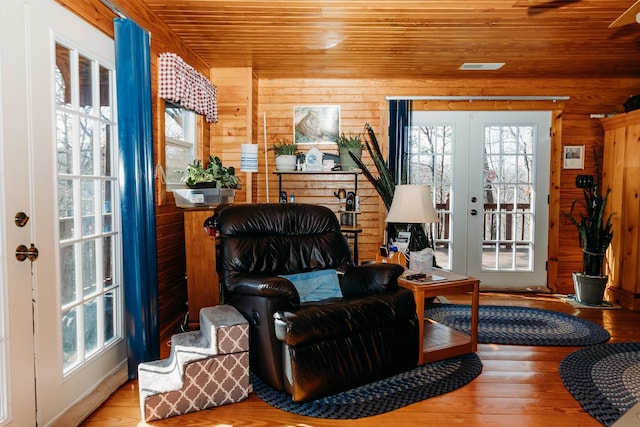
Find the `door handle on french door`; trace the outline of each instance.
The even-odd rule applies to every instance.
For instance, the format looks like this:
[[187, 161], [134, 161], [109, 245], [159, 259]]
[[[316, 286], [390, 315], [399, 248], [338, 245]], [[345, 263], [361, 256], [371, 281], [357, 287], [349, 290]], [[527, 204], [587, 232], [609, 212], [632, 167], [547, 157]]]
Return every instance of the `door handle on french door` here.
[[16, 248], [15, 255], [17, 260], [22, 262], [27, 259], [32, 262], [36, 260], [39, 254], [38, 250], [33, 243], [32, 243], [28, 249], [25, 245], [20, 245]]
[[16, 226], [21, 228], [25, 226], [29, 220], [29, 216], [27, 215], [23, 212], [19, 212], [15, 214], [14, 221]]
[[478, 214], [478, 211], [475, 209], [471, 209], [470, 212], [471, 215], [474, 216]]

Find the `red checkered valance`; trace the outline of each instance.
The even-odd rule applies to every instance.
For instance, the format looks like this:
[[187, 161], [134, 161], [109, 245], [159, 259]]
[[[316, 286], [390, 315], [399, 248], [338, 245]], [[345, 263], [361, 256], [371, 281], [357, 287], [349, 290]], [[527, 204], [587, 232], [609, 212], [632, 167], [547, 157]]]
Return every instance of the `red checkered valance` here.
[[172, 53], [161, 53], [159, 60], [159, 96], [167, 100], [177, 104], [184, 108], [190, 109], [205, 116], [207, 122], [217, 122], [217, 90], [216, 86], [210, 83], [208, 79], [197, 71], [176, 54]]

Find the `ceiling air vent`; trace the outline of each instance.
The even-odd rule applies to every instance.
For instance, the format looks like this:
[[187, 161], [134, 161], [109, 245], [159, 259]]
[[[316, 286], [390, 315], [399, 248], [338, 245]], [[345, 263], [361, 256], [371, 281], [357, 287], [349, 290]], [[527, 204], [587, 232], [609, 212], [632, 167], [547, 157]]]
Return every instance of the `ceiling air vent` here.
[[503, 67], [506, 63], [464, 63], [458, 68], [461, 70], [497, 70]]

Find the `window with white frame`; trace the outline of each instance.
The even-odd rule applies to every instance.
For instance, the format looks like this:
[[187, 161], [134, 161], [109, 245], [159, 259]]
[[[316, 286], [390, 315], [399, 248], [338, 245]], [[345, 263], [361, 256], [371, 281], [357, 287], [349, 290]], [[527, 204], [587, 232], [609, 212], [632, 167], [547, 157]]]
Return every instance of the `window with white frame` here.
[[193, 162], [195, 158], [195, 154], [197, 122], [196, 113], [191, 110], [186, 109], [167, 102], [165, 108], [165, 161], [166, 181], [167, 191], [181, 185], [182, 172], [185, 170], [187, 165]]
[[67, 375], [122, 338], [122, 295], [120, 241], [120, 224], [116, 207], [119, 203], [117, 168], [117, 134], [114, 110], [114, 68], [59, 42], [55, 48], [57, 178], [58, 220], [59, 224], [60, 294], [64, 375]]

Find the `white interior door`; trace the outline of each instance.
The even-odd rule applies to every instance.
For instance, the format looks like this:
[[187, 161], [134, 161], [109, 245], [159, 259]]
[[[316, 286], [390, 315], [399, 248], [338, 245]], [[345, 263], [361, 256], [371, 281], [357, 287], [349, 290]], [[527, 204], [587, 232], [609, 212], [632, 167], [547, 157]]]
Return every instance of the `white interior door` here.
[[479, 278], [484, 289], [511, 289], [520, 290], [545, 288], [548, 232], [548, 209], [547, 200], [549, 180], [550, 130], [550, 112], [431, 112], [419, 111], [413, 113], [409, 162], [409, 179], [411, 183], [431, 184], [440, 222], [431, 226], [436, 245], [436, 258], [441, 267]]
[[[126, 363], [126, 345], [123, 337], [121, 259], [118, 210], [117, 162], [113, 41], [51, 0], [2, 0], [3, 34], [3, 65], [2, 86], [3, 145], [5, 186], [4, 230], [7, 236], [5, 247], [9, 298], [5, 307], [10, 321], [7, 366], [11, 391], [29, 383], [36, 393], [29, 400], [26, 393], [11, 401], [7, 412], [14, 415], [29, 406], [34, 407], [38, 425], [47, 425]], [[33, 242], [40, 254], [33, 263], [11, 259], [11, 252], [18, 240], [28, 246]], [[12, 224], [14, 213], [22, 210], [31, 217], [27, 227], [19, 229]], [[15, 324], [16, 308], [26, 306], [33, 319]], [[16, 341], [23, 338], [30, 342], [19, 361], [11, 354], [16, 351]], [[14, 422], [15, 426], [33, 423]]]
[[33, 323], [32, 308], [31, 266], [29, 262], [18, 263], [14, 254], [18, 246], [31, 244], [33, 222], [29, 221], [22, 228], [16, 225], [14, 219], [18, 212], [31, 213], [32, 200], [29, 196], [30, 165], [26, 139], [28, 123], [25, 92], [27, 78], [24, 40], [14, 35], [23, 33], [25, 19], [22, 3], [18, 1], [1, 1], [0, 7], [0, 247], [0, 426], [32, 426], [36, 424], [34, 369], [34, 346], [32, 328]]

